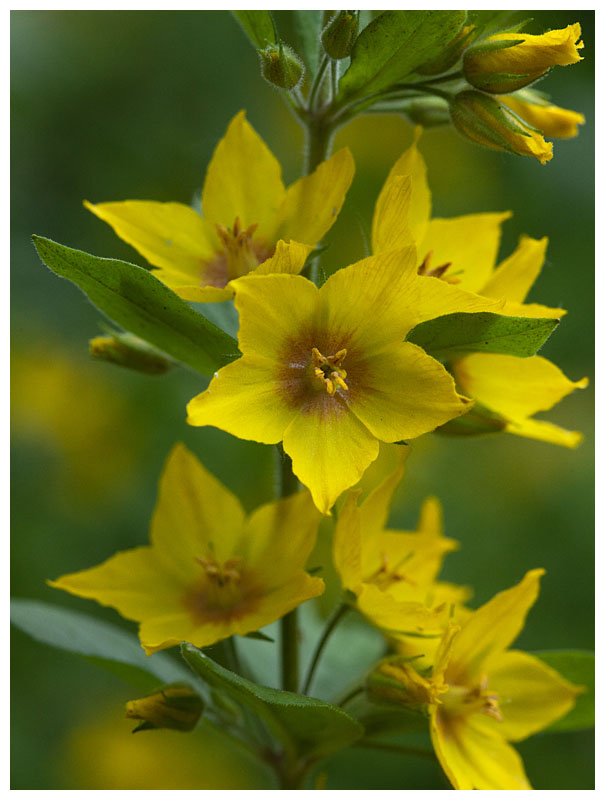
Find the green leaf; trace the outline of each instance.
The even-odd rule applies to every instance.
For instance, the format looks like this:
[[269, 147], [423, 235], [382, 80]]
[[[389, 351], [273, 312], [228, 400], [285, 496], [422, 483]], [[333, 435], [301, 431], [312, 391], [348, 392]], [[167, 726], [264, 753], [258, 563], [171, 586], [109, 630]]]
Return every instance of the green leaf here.
[[442, 10], [431, 11], [414, 10], [410, 11], [386, 11], [376, 18], [361, 32], [353, 48], [350, 66], [340, 82], [340, 98], [355, 94], [368, 94], [381, 91], [401, 81], [423, 64], [436, 58], [459, 31], [466, 19], [466, 12]]
[[558, 325], [561, 320], [524, 317], [512, 317], [486, 312], [479, 313], [457, 313], [445, 315], [419, 324], [408, 333], [406, 340], [420, 346], [430, 355], [436, 358], [449, 358], [463, 356], [473, 352], [482, 352], [504, 354], [520, 357], [529, 357], [535, 355]]
[[264, 722], [271, 733], [284, 744], [290, 758], [303, 757], [310, 759], [318, 759], [348, 746], [363, 735], [364, 729], [360, 724], [341, 709], [318, 699], [257, 685], [222, 667], [210, 659], [192, 645], [185, 643], [181, 647], [182, 655], [194, 672], [212, 688], [223, 691], [243, 706], [251, 710]]
[[255, 47], [259, 49], [265, 48], [268, 44], [277, 43], [277, 35], [270, 11], [253, 10], [251, 11], [234, 11], [232, 12]]
[[11, 598], [11, 623], [39, 642], [77, 654], [117, 675], [133, 685], [145, 691], [151, 691], [159, 685], [190, 680], [190, 673], [180, 664], [161, 652], [147, 658], [137, 639], [131, 634], [111, 624], [79, 612], [30, 599]]
[[566, 715], [552, 724], [543, 732], [550, 733], [580, 730], [594, 727], [595, 723], [595, 657], [592, 651], [545, 651], [532, 653], [538, 658], [561, 674], [565, 678], [573, 684], [586, 687], [586, 691], [577, 696], [575, 707]]
[[303, 55], [303, 59], [311, 75], [315, 74], [317, 70], [319, 58], [319, 46], [322, 16], [322, 11], [310, 10], [292, 10], [293, 22], [298, 48]]
[[33, 236], [34, 243], [42, 261], [58, 275], [75, 283], [87, 296], [94, 305], [116, 323], [181, 362], [206, 375], [210, 375], [239, 355], [235, 340], [192, 309], [187, 303], [145, 269], [122, 261], [97, 257], [59, 244], [39, 236]]

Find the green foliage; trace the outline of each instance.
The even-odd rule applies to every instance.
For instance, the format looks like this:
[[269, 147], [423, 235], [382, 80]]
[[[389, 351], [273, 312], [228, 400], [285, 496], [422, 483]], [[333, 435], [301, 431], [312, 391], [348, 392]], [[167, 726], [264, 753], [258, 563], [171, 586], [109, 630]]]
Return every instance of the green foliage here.
[[236, 342], [203, 316], [197, 313], [183, 300], [145, 269], [122, 261], [97, 257], [64, 246], [39, 236], [33, 236], [34, 243], [42, 261], [59, 276], [69, 279], [79, 287], [96, 307], [121, 326], [181, 362], [206, 375], [210, 375], [239, 355]]
[[181, 649], [183, 656], [194, 672], [211, 687], [225, 692], [233, 699], [262, 719], [271, 733], [282, 742], [289, 756], [293, 758], [300, 757], [310, 760], [319, 759], [348, 746], [363, 735], [364, 729], [359, 723], [339, 708], [317, 699], [257, 685], [220, 666], [190, 644], [183, 644]]
[[340, 83], [340, 98], [346, 98], [352, 95], [369, 94], [386, 89], [407, 77], [423, 64], [437, 57], [457, 34], [466, 19], [466, 11], [413, 11], [385, 11], [368, 25], [358, 37], [351, 54], [351, 64]]
[[479, 313], [457, 313], [445, 315], [419, 324], [408, 333], [406, 340], [418, 345], [434, 358], [449, 358], [467, 355], [473, 352], [497, 353], [521, 357], [529, 357], [535, 355], [545, 342], [559, 323], [559, 319], [548, 319], [524, 317], [510, 317], [488, 312]]
[[268, 44], [277, 42], [277, 35], [270, 11], [253, 10], [247, 11], [235, 11], [231, 11], [242, 27], [252, 43], [256, 48], [261, 49], [267, 46]]
[[190, 675], [183, 667], [165, 654], [157, 653], [150, 657], [146, 656], [137, 639], [131, 634], [111, 624], [82, 613], [51, 605], [36, 600], [13, 598], [11, 602], [11, 623], [37, 641], [77, 654], [102, 667], [142, 690], [151, 692], [159, 684], [190, 680]]
[[322, 12], [313, 10], [293, 10], [289, 12], [292, 16], [294, 25], [296, 41], [294, 43], [302, 54], [305, 63], [307, 68], [312, 75], [316, 72], [319, 58], [319, 38], [321, 27]]
[[586, 690], [577, 697], [575, 706], [567, 715], [553, 723], [545, 732], [551, 733], [580, 730], [594, 727], [595, 723], [595, 656], [593, 652], [587, 651], [544, 651], [532, 653], [538, 658], [558, 672], [569, 681], [578, 686], [584, 686]]

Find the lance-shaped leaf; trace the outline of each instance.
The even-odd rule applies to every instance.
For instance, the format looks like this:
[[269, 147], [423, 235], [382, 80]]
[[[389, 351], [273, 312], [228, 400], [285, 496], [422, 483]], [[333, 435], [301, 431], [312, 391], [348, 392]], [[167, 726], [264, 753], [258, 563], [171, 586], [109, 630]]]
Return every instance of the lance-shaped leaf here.
[[233, 10], [233, 14], [239, 22], [253, 44], [256, 48], [261, 49], [265, 47], [269, 44], [277, 42], [277, 37], [272, 17], [270, 11], [254, 10]]
[[151, 691], [160, 685], [182, 681], [191, 681], [190, 673], [180, 664], [161, 652], [147, 658], [135, 635], [104, 621], [79, 612], [30, 599], [12, 598], [11, 603], [11, 623], [39, 642], [77, 654], [117, 675], [143, 691]]
[[432, 10], [411, 10], [407, 11], [385, 11], [368, 25], [360, 34], [353, 48], [350, 66], [340, 82], [340, 97], [344, 98], [356, 94], [368, 94], [381, 91], [401, 81], [423, 64], [434, 59], [456, 35], [466, 20], [466, 11]]
[[542, 651], [533, 654], [568, 680], [578, 686], [585, 686], [585, 691], [577, 697], [574, 707], [566, 715], [549, 726], [545, 732], [552, 733], [592, 728], [595, 724], [595, 657], [593, 652], [587, 651]]
[[292, 758], [300, 757], [311, 759], [321, 758], [346, 747], [361, 737], [364, 731], [363, 726], [339, 708], [317, 699], [257, 685], [222, 667], [210, 659], [194, 646], [184, 643], [181, 648], [184, 659], [198, 676], [211, 687], [224, 692], [243, 706], [254, 712], [266, 725], [269, 730], [283, 745], [288, 756]]
[[143, 268], [118, 260], [96, 257], [81, 251], [69, 248], [42, 237], [33, 236], [34, 243], [42, 261], [59, 276], [69, 279], [83, 291], [94, 305], [116, 323], [181, 362], [206, 375], [210, 375], [239, 355], [235, 341], [191, 307], [164, 284]]
[[510, 317], [488, 312], [477, 313], [454, 313], [423, 322], [413, 328], [407, 336], [407, 340], [421, 347], [431, 356], [442, 359], [459, 357], [474, 352], [496, 353], [521, 357], [529, 357], [535, 355], [545, 342], [559, 323], [559, 319], [549, 319], [525, 317]]

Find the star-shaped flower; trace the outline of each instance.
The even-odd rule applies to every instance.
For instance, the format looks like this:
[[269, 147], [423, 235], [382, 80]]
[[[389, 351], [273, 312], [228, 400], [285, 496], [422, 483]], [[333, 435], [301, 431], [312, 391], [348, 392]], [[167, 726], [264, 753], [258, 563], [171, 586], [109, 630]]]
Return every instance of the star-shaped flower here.
[[249, 276], [234, 282], [236, 307], [240, 316], [239, 347], [244, 356], [218, 371], [207, 390], [188, 403], [188, 422], [193, 425], [213, 425], [239, 437], [269, 444], [281, 442], [292, 459], [294, 472], [309, 489], [318, 508], [326, 514], [338, 496], [357, 481], [377, 455], [380, 441], [391, 442], [414, 438], [469, 410], [468, 401], [456, 393], [452, 379], [442, 365], [415, 345], [403, 341], [408, 331], [424, 318], [447, 313], [457, 289], [437, 280], [429, 284], [417, 275], [416, 253], [411, 249], [371, 257], [334, 273], [320, 289], [303, 277], [291, 275]]
[[245, 112], [241, 110], [234, 118], [217, 146], [207, 171], [202, 196], [203, 217], [190, 206], [175, 202], [129, 201], [92, 204], [85, 202], [86, 207], [109, 224], [120, 237], [131, 245], [157, 269], [156, 276], [183, 298], [195, 302], [223, 301], [232, 297], [231, 281], [249, 273], [300, 272], [308, 255], [336, 220], [353, 177], [354, 163], [349, 150], [345, 147], [320, 165], [311, 175], [301, 178], [286, 189], [281, 178], [281, 165], [245, 118]]
[[159, 498], [151, 524], [151, 544], [116, 554], [99, 566], [61, 577], [49, 585], [115, 608], [125, 617], [140, 623], [139, 637], [147, 654], [187, 641], [198, 647], [204, 647], [235, 634], [243, 635], [257, 630], [281, 617], [303, 602], [322, 593], [324, 586], [322, 579], [309, 576], [303, 568], [314, 545], [319, 516], [307, 491], [264, 505], [247, 517], [238, 499], [203, 467], [183, 445], [176, 445], [168, 459], [160, 483]]

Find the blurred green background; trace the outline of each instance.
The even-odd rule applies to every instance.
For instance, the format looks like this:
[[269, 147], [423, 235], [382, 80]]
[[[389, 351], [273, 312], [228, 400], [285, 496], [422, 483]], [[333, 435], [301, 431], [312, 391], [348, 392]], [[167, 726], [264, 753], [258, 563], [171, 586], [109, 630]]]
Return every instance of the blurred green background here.
[[[12, 509], [12, 593], [84, 610], [135, 629], [111, 611], [46, 588], [44, 580], [99, 563], [117, 550], [145, 543], [160, 470], [173, 442], [183, 440], [250, 508], [272, 497], [272, 448], [236, 440], [217, 430], [188, 428], [184, 404], [204, 387], [200, 376], [181, 370], [154, 379], [88, 360], [87, 340], [99, 332], [102, 317], [72, 284], [58, 279], [40, 264], [29, 237], [33, 232], [96, 254], [143, 263], [139, 256], [82, 207], [82, 200], [150, 199], [189, 202], [200, 189], [211, 152], [233, 115], [241, 108], [283, 164], [286, 184], [299, 177], [303, 135], [277, 93], [259, 78], [256, 55], [228, 12], [12, 11]], [[462, 542], [462, 549], [447, 559], [444, 578], [474, 585], [476, 605], [519, 580], [530, 567], [547, 568], [541, 596], [518, 643], [525, 649], [593, 648], [593, 386], [572, 396], [544, 417], [587, 435], [577, 452], [511, 436], [466, 440], [426, 437], [415, 444], [391, 520], [395, 526], [412, 528], [423, 496], [436, 493], [444, 504], [446, 533]], [[569, 315], [542, 351], [574, 380], [593, 373], [593, 293], [594, 13], [587, 11], [527, 12], [534, 33], [580, 21], [586, 46], [581, 64], [556, 70], [540, 86], [559, 105], [585, 113], [587, 122], [577, 139], [555, 142], [555, 159], [547, 165], [478, 148], [448, 129], [427, 131], [422, 137], [436, 216], [513, 209], [515, 217], [506, 223], [501, 255], [510, 254], [520, 234], [550, 237], [547, 264], [529, 300], [569, 309]], [[13, 789], [263, 787], [263, 773], [248, 762], [230, 766], [221, 743], [164, 731], [133, 737], [121, 709], [134, 690], [78, 658], [43, 646], [14, 631], [12, 643]], [[411, 128], [399, 117], [360, 118], [339, 134], [335, 145], [349, 144], [356, 160], [357, 174], [341, 216], [330, 234], [325, 264], [332, 269], [362, 258], [373, 203], [390, 166], [411, 140]], [[438, 765], [355, 749], [327, 763], [327, 788], [447, 788]], [[593, 750], [591, 733], [536, 736], [519, 746], [534, 788], [588, 789], [593, 787]]]

